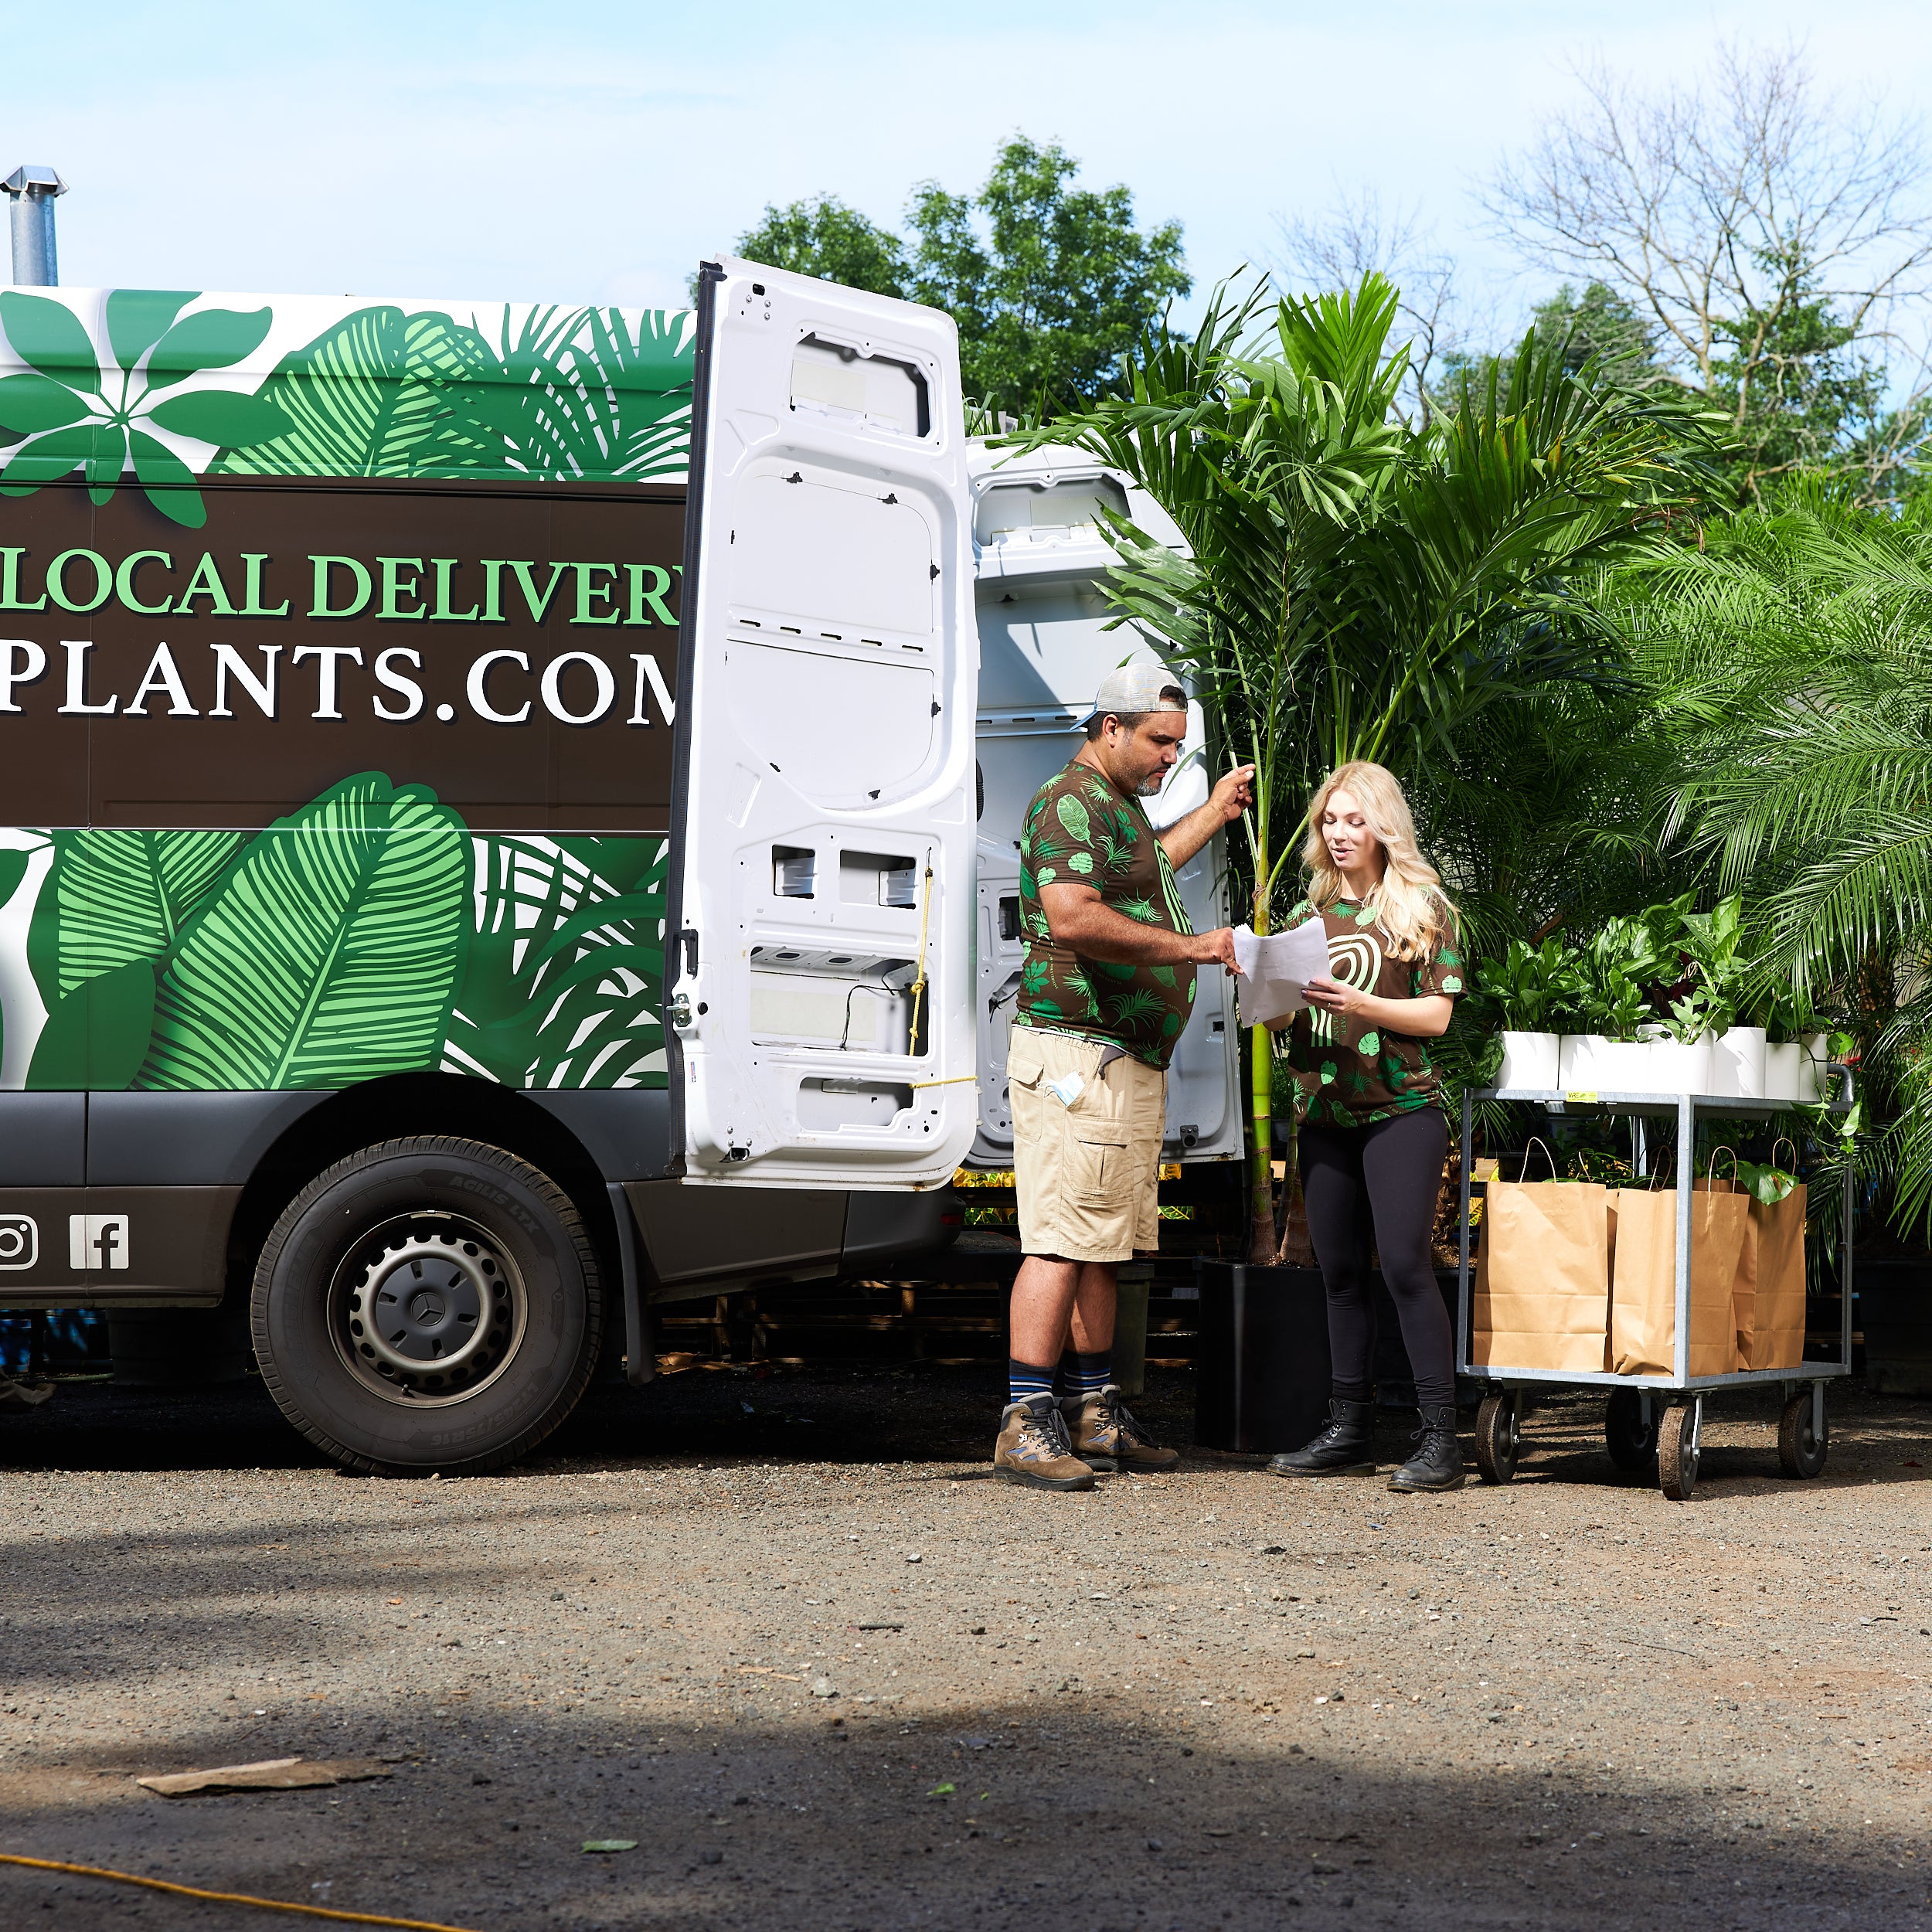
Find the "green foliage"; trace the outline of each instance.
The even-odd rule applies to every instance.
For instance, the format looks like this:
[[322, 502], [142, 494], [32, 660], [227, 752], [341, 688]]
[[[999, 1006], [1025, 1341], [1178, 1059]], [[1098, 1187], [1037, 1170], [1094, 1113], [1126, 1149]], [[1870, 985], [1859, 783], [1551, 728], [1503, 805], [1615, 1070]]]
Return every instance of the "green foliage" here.
[[1499, 1004], [1504, 1027], [1513, 1031], [1563, 1031], [1563, 1022], [1574, 1012], [1585, 991], [1581, 963], [1575, 951], [1553, 934], [1534, 947], [1521, 938], [1512, 940], [1502, 958], [1480, 961], [1476, 972], [1477, 990]]
[[422, 787], [393, 787], [380, 774], [363, 774], [346, 780], [253, 838], [189, 923], [162, 971], [153, 1038], [138, 1083], [149, 1088], [240, 1090], [335, 1087], [436, 1063], [469, 934], [470, 843], [458, 817]]
[[157, 991], [153, 965], [145, 958], [134, 959], [85, 982], [53, 1005], [36, 1043], [25, 1083], [29, 1090], [119, 1090], [130, 1086], [147, 1055], [152, 1027]]
[[376, 307], [353, 312], [283, 360], [258, 393], [287, 426], [274, 438], [220, 451], [209, 474], [445, 478], [486, 477], [640, 481], [683, 469], [694, 349], [688, 332], [655, 311], [642, 316], [635, 331], [617, 309], [536, 308], [512, 333], [507, 310], [497, 340], [440, 312]]
[[[905, 243], [835, 196], [823, 194], [779, 207], [768, 203], [759, 223], [738, 238], [735, 251], [745, 260], [899, 299], [905, 298], [909, 271]], [[692, 299], [696, 301], [696, 279], [691, 281]]]
[[206, 310], [176, 321], [192, 293], [114, 291], [105, 304], [109, 342], [118, 366], [103, 370], [86, 329], [64, 302], [12, 289], [0, 294], [0, 324], [14, 352], [30, 369], [0, 379], [0, 446], [19, 444], [0, 471], [0, 494], [22, 496], [80, 470], [96, 505], [106, 503], [129, 467], [155, 509], [179, 525], [197, 529], [206, 522], [206, 509], [191, 469], [141, 423], [216, 444], [243, 447], [282, 435], [290, 426], [272, 398], [218, 390], [160, 393], [196, 373], [239, 363], [260, 346], [270, 327], [270, 311]]
[[526, 1088], [663, 1087], [665, 1080], [660, 1003], [668, 847], [663, 841], [632, 837], [498, 838], [480, 842], [481, 911], [450, 1025], [446, 1062], [458, 1070], [480, 1070], [505, 1084]]
[[1055, 142], [1041, 145], [1017, 134], [1001, 145], [986, 180], [976, 194], [953, 194], [930, 180], [914, 188], [907, 213], [910, 236], [902, 240], [829, 195], [765, 209], [760, 223], [738, 238], [736, 251], [745, 259], [944, 308], [958, 324], [964, 387], [985, 413], [1037, 417], [1051, 403], [1093, 399], [1117, 380], [1123, 359], [1168, 301], [1190, 291], [1178, 222], [1143, 230], [1136, 226], [1131, 192], [1121, 185], [1097, 191], [1073, 186], [1080, 165]]

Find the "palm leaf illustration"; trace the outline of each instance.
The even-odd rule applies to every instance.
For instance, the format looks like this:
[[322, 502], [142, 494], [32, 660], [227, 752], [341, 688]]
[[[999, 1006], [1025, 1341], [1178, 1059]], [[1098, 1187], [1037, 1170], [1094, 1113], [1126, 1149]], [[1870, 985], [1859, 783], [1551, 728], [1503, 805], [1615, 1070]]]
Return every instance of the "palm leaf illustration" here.
[[1070, 793], [1062, 794], [1056, 802], [1056, 815], [1062, 826], [1077, 844], [1084, 845], [1091, 842], [1092, 831], [1089, 813], [1085, 805]]
[[239, 832], [206, 830], [156, 832], [102, 828], [55, 832], [56, 856], [51, 879], [37, 901], [29, 938], [29, 960], [49, 1008], [83, 983], [139, 959], [158, 962], [172, 949], [192, 911], [243, 842]]
[[648, 1087], [665, 1084], [662, 1018], [662, 935], [668, 848], [662, 840], [624, 838], [492, 838], [477, 840], [477, 926], [444, 1049], [446, 1068], [478, 1073], [519, 1087]]
[[152, 1043], [137, 1084], [168, 1090], [256, 1090], [335, 1087], [437, 1063], [470, 930], [471, 845], [459, 817], [423, 787], [393, 787], [383, 774], [364, 773], [346, 780], [253, 839], [189, 923], [162, 977]]

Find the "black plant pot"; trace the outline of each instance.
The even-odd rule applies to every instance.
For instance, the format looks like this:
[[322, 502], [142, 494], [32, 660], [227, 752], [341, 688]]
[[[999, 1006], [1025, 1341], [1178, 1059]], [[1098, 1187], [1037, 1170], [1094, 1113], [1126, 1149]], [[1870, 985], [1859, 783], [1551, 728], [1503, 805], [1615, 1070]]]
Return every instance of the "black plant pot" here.
[[1195, 1440], [1199, 1447], [1230, 1452], [1270, 1454], [1301, 1447], [1325, 1423], [1331, 1379], [1325, 1295], [1321, 1276], [1316, 1270], [1204, 1262], [1200, 1264]]
[[1864, 1336], [1866, 1374], [1874, 1393], [1910, 1396], [1932, 1396], [1932, 1269], [1918, 1263], [1861, 1262], [1856, 1265], [1854, 1280], [1857, 1321]]

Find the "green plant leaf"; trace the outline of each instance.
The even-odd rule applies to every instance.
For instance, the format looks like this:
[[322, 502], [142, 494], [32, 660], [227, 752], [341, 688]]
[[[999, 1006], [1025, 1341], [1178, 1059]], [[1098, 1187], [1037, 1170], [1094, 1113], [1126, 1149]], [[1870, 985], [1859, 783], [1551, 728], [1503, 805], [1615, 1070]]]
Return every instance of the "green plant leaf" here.
[[110, 344], [122, 370], [133, 371], [143, 354], [157, 342], [187, 304], [197, 298], [195, 292], [117, 289], [108, 294], [105, 305], [105, 317]]
[[60, 428], [84, 419], [89, 413], [87, 405], [64, 385], [41, 374], [23, 372], [0, 379], [0, 424], [18, 433], [35, 433]]
[[143, 831], [121, 828], [94, 828], [55, 832], [56, 855], [51, 876], [37, 903], [28, 939], [29, 961], [49, 1007], [83, 984], [139, 957], [158, 964], [176, 943], [189, 917], [243, 842], [242, 833], [215, 830]]
[[153, 967], [142, 958], [84, 983], [53, 1007], [36, 1043], [26, 1082], [29, 1089], [119, 1090], [129, 1087], [149, 1049], [156, 992]]
[[128, 431], [128, 443], [137, 478], [150, 502], [162, 515], [185, 528], [200, 529], [206, 521], [206, 505], [196, 483], [195, 474], [180, 458], [156, 439], [139, 430]]
[[406, 476], [415, 474], [421, 451], [450, 413], [449, 385], [468, 372], [483, 352], [479, 338], [440, 314], [408, 317], [394, 306], [355, 311], [309, 345], [284, 357], [256, 397], [280, 409], [292, 426], [285, 434], [240, 451], [224, 449], [209, 465], [209, 474]]
[[150, 1089], [261, 1090], [339, 1087], [437, 1063], [471, 927], [471, 842], [457, 815], [423, 787], [393, 787], [383, 774], [364, 773], [345, 781], [250, 842], [187, 929], [162, 975], [152, 1046], [139, 1083]]
[[53, 431], [22, 444], [0, 471], [0, 489], [13, 496], [30, 494], [42, 485], [70, 474], [78, 466], [94, 467], [125, 447], [124, 433], [115, 426], [80, 423]]
[[252, 311], [213, 309], [199, 311], [175, 322], [155, 344], [147, 364], [149, 389], [166, 387], [202, 369], [231, 366], [250, 355], [265, 340], [272, 321], [272, 311], [267, 307]]
[[293, 427], [287, 414], [270, 400], [233, 392], [204, 390], [168, 396], [148, 412], [151, 420], [161, 428], [223, 446], [243, 447], [286, 434]]
[[85, 328], [71, 309], [57, 300], [10, 290], [0, 294], [0, 325], [15, 352], [31, 367], [76, 390], [98, 394], [101, 376], [94, 345]]

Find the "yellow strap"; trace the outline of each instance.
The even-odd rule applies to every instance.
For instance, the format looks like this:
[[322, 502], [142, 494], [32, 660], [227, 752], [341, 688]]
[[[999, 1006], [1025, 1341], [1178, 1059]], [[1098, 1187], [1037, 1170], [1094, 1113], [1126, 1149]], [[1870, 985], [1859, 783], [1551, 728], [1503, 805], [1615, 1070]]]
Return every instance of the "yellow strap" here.
[[977, 1074], [918, 1081], [909, 1084], [913, 1090], [949, 1084], [975, 1083], [978, 1078]]
[[464, 1929], [432, 1922], [359, 1913], [248, 1895], [199, 1889], [105, 1868], [1, 1853], [0, 1863], [128, 1883], [169, 1893], [216, 1902], [229, 1903], [338, 1921], [406, 1929], [406, 1932], [464, 1932]]
[[[920, 1009], [927, 981], [926, 966], [927, 930], [934, 869], [929, 866], [925, 869], [917, 957], [919, 975], [910, 989], [913, 998], [909, 1037], [914, 1041], [918, 1039]], [[923, 1083], [920, 1084], [934, 1084], [940, 1083]]]

